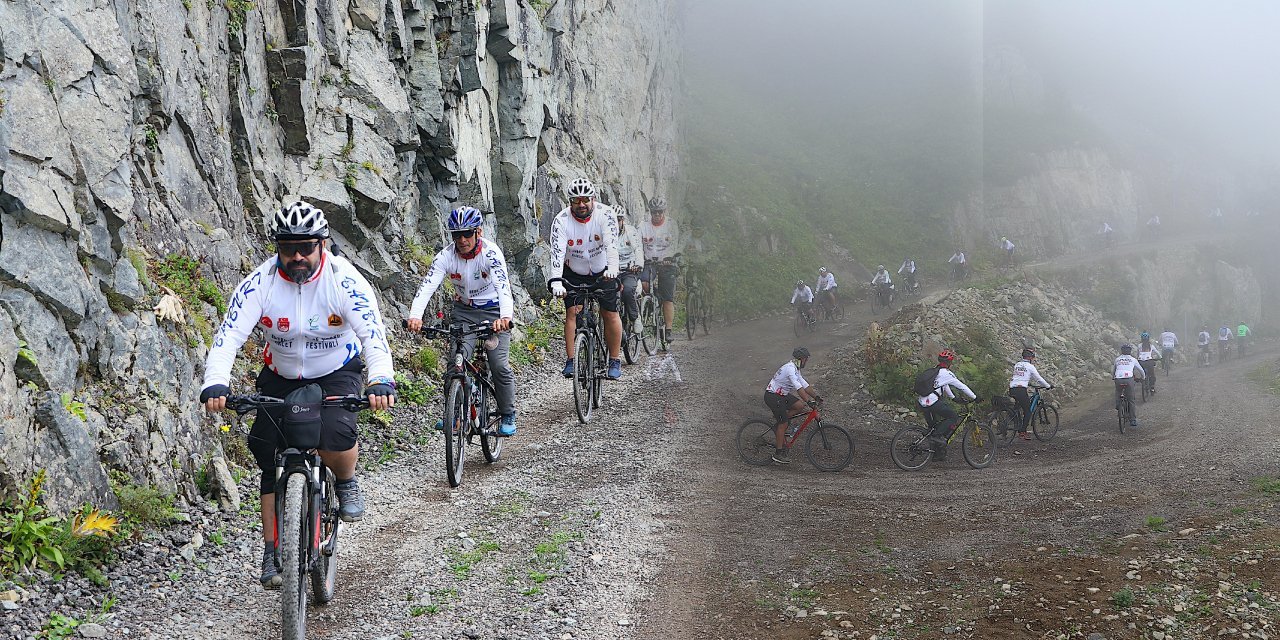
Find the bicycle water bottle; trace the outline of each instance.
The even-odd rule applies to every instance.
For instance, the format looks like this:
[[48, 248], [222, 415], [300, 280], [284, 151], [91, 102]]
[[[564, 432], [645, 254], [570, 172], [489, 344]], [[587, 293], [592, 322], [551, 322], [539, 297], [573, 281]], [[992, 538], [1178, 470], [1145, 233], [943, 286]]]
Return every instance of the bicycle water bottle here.
[[789, 438], [793, 437], [798, 432], [800, 425], [795, 423], [788, 424], [786, 431], [786, 437]]

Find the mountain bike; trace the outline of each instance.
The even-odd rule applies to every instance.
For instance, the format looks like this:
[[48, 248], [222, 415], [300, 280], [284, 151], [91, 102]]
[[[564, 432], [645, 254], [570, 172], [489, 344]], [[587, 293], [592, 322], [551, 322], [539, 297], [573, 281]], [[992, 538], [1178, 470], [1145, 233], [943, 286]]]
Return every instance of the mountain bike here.
[[[818, 413], [822, 402], [809, 403], [809, 410], [789, 416], [785, 442], [789, 449], [804, 432], [809, 432], [804, 444], [806, 457], [816, 469], [831, 472], [840, 471], [850, 464], [854, 453], [854, 443], [848, 429], [823, 421]], [[739, 427], [736, 441], [739, 454], [746, 463], [758, 466], [771, 465], [775, 446], [775, 419], [771, 418], [750, 418]]]
[[704, 336], [709, 334], [708, 324], [711, 313], [711, 302], [707, 294], [703, 292], [703, 276], [700, 270], [690, 266], [685, 273], [685, 280], [687, 292], [686, 299], [685, 327], [688, 339], [692, 340], [695, 334], [697, 326], [701, 324]]
[[[444, 403], [443, 416], [440, 425], [445, 437], [445, 468], [449, 486], [454, 487], [461, 485], [466, 455], [466, 444], [476, 444], [477, 437], [486, 462], [493, 463], [500, 458], [504, 440], [497, 435], [497, 426], [502, 418], [497, 409], [496, 391], [487, 362], [487, 349], [496, 347], [497, 336], [488, 321], [479, 323], [455, 322], [446, 327], [423, 326], [421, 331], [443, 339], [449, 342], [448, 361], [451, 365], [442, 382]], [[476, 345], [471, 361], [464, 361], [462, 346], [468, 337], [475, 337]]]
[[[1030, 427], [1035, 437], [1042, 442], [1049, 442], [1056, 434], [1059, 427], [1058, 408], [1051, 402], [1043, 401], [1040, 392], [1052, 388], [1031, 385], [1030, 390], [1030, 409], [1032, 417]], [[1009, 396], [995, 396], [992, 400], [998, 411], [1004, 412], [995, 425], [997, 438], [1003, 446], [1010, 444], [1022, 428], [1023, 420], [1022, 412], [1015, 399]]]
[[1200, 345], [1197, 362], [1197, 367], [1208, 367], [1211, 363], [1211, 352], [1207, 345]]
[[600, 298], [615, 293], [616, 281], [603, 281], [598, 284], [578, 285], [556, 278], [548, 282], [561, 282], [566, 290], [582, 294], [585, 299], [577, 316], [574, 343], [574, 362], [572, 382], [575, 406], [580, 423], [585, 424], [590, 421], [594, 409], [602, 407], [603, 381], [607, 378], [608, 356], [601, 319]]
[[1146, 403], [1149, 397], [1154, 396], [1154, 377], [1152, 376], [1150, 371], [1146, 371], [1144, 366], [1144, 372], [1145, 374], [1141, 382], [1141, 399], [1142, 403]]
[[[974, 470], [991, 466], [995, 462], [997, 442], [994, 425], [1000, 420], [1000, 412], [994, 411], [982, 416], [975, 416], [977, 402], [958, 402], [963, 407], [956, 427], [948, 437], [944, 446], [948, 446], [957, 436], [961, 437], [963, 458]], [[891, 458], [896, 466], [905, 471], [913, 471], [923, 469], [933, 460], [934, 452], [928, 440], [933, 427], [920, 425], [911, 425], [899, 430], [893, 437], [890, 444]]]
[[796, 314], [792, 324], [794, 334], [798, 338], [815, 331], [818, 321], [817, 314], [814, 312], [812, 302], [807, 309], [801, 304], [796, 305]]
[[873, 308], [877, 310], [881, 310], [889, 308], [894, 300], [894, 288], [892, 284], [886, 283], [880, 283], [872, 285], [873, 293], [872, 297], [873, 303]]
[[920, 282], [918, 276], [912, 274], [906, 277], [906, 285], [902, 291], [902, 295], [905, 297], [918, 297], [920, 290]]
[[[642, 342], [648, 355], [653, 355], [657, 351], [667, 352], [672, 337], [665, 327], [665, 316], [662, 309], [662, 305], [655, 293], [659, 276], [659, 271], [666, 271], [678, 269], [675, 256], [657, 261], [652, 272], [652, 279], [649, 284], [649, 289], [641, 298], [640, 310], [642, 321], [645, 325], [645, 331], [642, 337]], [[662, 277], [675, 277], [671, 275]]]
[[1167, 377], [1170, 373], [1172, 366], [1172, 361], [1174, 353], [1170, 348], [1166, 347], [1160, 359], [1162, 374]]
[[845, 313], [844, 305], [836, 298], [834, 289], [831, 290], [819, 292], [815, 298], [815, 303], [814, 305], [817, 310], [817, 315], [827, 322], [834, 322], [843, 320]]
[[[627, 364], [635, 364], [639, 359], [641, 349], [643, 345], [646, 325], [642, 323], [640, 333], [634, 330], [636, 317], [630, 314], [629, 307], [624, 299], [621, 304], [620, 311], [623, 326], [622, 347], [624, 357]], [[626, 296], [626, 282], [630, 279], [634, 280], [636, 285], [633, 290], [639, 294], [643, 291], [639, 283], [639, 277], [636, 272], [624, 272], [619, 279], [624, 285], [620, 292], [620, 296]], [[637, 300], [637, 313], [643, 318], [643, 307], [641, 301]], [[650, 355], [653, 353], [646, 348]]]
[[1129, 396], [1129, 390], [1132, 389], [1132, 384], [1120, 387], [1117, 409], [1119, 431], [1123, 434], [1133, 419], [1135, 412], [1133, 401]]
[[[275, 426], [286, 448], [276, 450], [275, 497], [276, 563], [283, 580], [281, 595], [282, 637], [286, 640], [305, 640], [307, 592], [306, 576], [310, 576], [311, 600], [318, 605], [326, 604], [333, 598], [336, 588], [337, 552], [339, 535], [342, 528], [334, 476], [316, 450], [322, 428], [318, 415], [321, 408], [340, 408], [354, 413], [369, 407], [367, 398], [352, 395], [325, 397], [319, 407], [293, 404], [282, 399], [254, 394], [227, 396], [227, 408], [241, 415], [262, 409], [280, 408], [284, 417], [278, 421], [267, 411], [259, 411], [259, 420], [264, 416]], [[314, 416], [309, 422], [290, 419], [303, 414]]]

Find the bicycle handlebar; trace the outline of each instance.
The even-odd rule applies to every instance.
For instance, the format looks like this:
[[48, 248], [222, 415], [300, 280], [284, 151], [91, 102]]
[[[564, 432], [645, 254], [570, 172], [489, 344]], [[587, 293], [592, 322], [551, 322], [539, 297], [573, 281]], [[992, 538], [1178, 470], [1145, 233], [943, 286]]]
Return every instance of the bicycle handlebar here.
[[[433, 334], [442, 338], [459, 340], [470, 335], [475, 335], [482, 339], [487, 338], [497, 333], [493, 330], [491, 321], [483, 321], [479, 323], [455, 322], [447, 327], [424, 325], [419, 330], [424, 333]], [[402, 328], [408, 328], [408, 320], [401, 320]]]
[[[552, 283], [559, 282], [568, 290], [590, 295], [606, 294], [616, 290], [616, 279], [603, 282], [599, 282], [590, 284], [576, 284], [569, 282], [562, 278], [553, 278], [547, 281], [548, 288]], [[613, 287], [609, 288], [612, 283]]]
[[[284, 399], [258, 394], [234, 394], [227, 396], [226, 407], [238, 414], [243, 415], [255, 410], [277, 406], [282, 406], [287, 403]], [[354, 413], [369, 408], [370, 404], [366, 397], [356, 395], [326, 396], [322, 403], [322, 407], [340, 407]]]

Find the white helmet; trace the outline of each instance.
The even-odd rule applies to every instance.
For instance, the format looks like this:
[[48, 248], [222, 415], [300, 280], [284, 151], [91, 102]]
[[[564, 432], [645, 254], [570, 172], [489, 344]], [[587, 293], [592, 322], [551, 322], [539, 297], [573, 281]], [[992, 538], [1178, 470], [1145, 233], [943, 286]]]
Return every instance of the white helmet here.
[[589, 180], [585, 178], [577, 178], [571, 182], [566, 191], [568, 198], [583, 197], [588, 197], [593, 198], [597, 197], [597, 192], [594, 184]]
[[615, 213], [617, 219], [621, 220], [625, 220], [626, 216], [626, 211], [624, 206], [620, 204], [611, 205], [611, 206]]
[[648, 208], [651, 212], [656, 211], [665, 211], [667, 208], [667, 203], [664, 197], [659, 195], [660, 196], [655, 196], [648, 201]]
[[881, 264], [877, 266], [878, 271], [879, 270], [884, 270], [886, 269], [885, 265]]
[[270, 231], [271, 236], [276, 239], [298, 239], [329, 238], [329, 232], [328, 223], [323, 211], [302, 200], [298, 200], [281, 208], [272, 219]]

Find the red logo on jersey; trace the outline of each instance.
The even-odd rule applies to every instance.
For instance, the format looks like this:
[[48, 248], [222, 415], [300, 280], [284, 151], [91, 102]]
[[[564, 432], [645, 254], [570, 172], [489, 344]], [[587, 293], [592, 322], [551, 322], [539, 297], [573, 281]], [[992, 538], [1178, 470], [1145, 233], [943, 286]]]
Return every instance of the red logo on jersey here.
[[273, 327], [273, 323], [271, 319], [265, 315], [260, 318], [260, 324], [269, 329]]
[[596, 235], [594, 235], [593, 238], [596, 242], [598, 242], [602, 239], [601, 238], [598, 234]]
[[457, 273], [453, 273], [449, 274], [450, 279], [461, 280], [461, 274]]
[[577, 245], [582, 245], [583, 241], [582, 239], [577, 239], [576, 242]]
[[277, 325], [278, 329], [282, 332], [288, 332], [290, 329], [290, 322], [288, 318], [279, 318], [277, 321]]
[[489, 275], [487, 271], [483, 272], [482, 271], [481, 275], [483, 279], [488, 279]]
[[574, 244], [574, 243], [573, 239], [568, 239], [567, 241], [567, 245], [568, 247], [572, 247]]
[[342, 317], [336, 314], [329, 315], [327, 320], [328, 326], [333, 327], [339, 327], [343, 325], [343, 321]]

